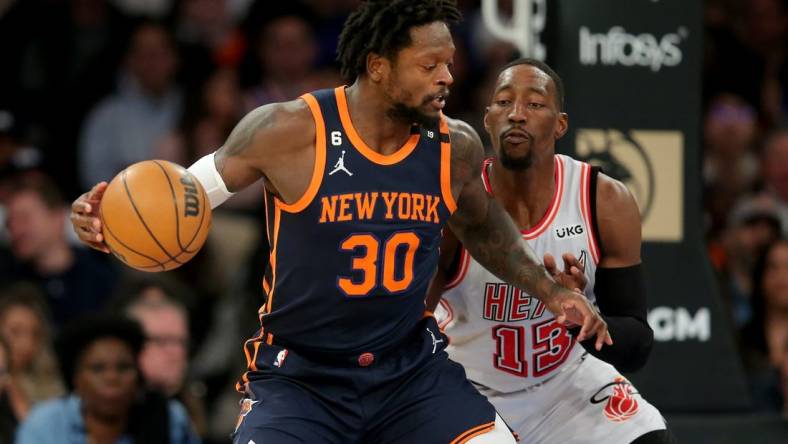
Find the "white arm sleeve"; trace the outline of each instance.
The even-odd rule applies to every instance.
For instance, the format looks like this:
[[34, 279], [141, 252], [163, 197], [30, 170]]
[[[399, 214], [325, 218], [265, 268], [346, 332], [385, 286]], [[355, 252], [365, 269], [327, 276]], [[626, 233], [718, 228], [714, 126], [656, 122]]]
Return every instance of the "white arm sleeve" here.
[[214, 160], [214, 152], [203, 157], [188, 168], [188, 171], [197, 178], [205, 190], [208, 197], [211, 208], [213, 209], [220, 205], [233, 195], [234, 193], [229, 192], [221, 176], [216, 168]]

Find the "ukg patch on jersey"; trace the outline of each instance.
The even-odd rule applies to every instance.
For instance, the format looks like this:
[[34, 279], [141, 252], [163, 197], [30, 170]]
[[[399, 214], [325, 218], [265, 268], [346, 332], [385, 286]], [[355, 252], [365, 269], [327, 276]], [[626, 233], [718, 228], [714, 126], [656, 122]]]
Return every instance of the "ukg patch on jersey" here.
[[584, 232], [584, 227], [580, 224], [571, 224], [554, 228], [554, 233], [557, 239], [564, 239], [571, 238], [582, 235]]

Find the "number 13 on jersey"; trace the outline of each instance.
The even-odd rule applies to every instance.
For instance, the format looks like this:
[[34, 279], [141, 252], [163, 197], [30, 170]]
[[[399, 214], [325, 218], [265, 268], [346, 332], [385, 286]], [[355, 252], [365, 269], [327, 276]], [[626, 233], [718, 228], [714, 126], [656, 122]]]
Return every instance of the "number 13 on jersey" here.
[[[531, 333], [532, 347], [528, 346], [526, 338], [526, 328], [521, 325], [514, 325], [502, 324], [492, 328], [492, 336], [496, 343], [496, 351], [493, 357], [493, 366], [499, 370], [521, 377], [535, 376], [540, 377], [559, 367], [566, 359], [575, 343], [574, 338], [570, 336], [565, 327], [559, 324], [553, 318], [546, 321], [531, 325]], [[532, 355], [531, 369], [529, 373], [528, 354]]]
[[420, 238], [413, 232], [396, 232], [382, 243], [375, 235], [368, 233], [356, 233], [346, 238], [340, 245], [340, 250], [353, 253], [351, 261], [351, 270], [356, 272], [355, 277], [345, 276], [339, 276], [337, 280], [338, 287], [349, 297], [359, 297], [366, 296], [374, 289], [381, 287], [391, 293], [401, 292], [409, 288], [413, 280], [414, 274], [414, 262], [415, 254], [420, 244]]

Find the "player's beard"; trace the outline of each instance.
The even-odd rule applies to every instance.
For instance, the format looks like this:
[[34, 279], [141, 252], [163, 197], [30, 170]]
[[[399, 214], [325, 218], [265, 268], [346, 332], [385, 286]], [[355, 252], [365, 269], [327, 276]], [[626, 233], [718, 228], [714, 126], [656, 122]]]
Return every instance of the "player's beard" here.
[[[418, 107], [409, 106], [401, 102], [393, 104], [395, 105], [386, 112], [388, 116], [393, 119], [403, 121], [409, 123], [414, 123], [426, 128], [434, 128], [438, 126], [440, 119], [439, 114], [433, 115], [427, 114]], [[429, 105], [432, 101], [434, 97], [424, 98], [424, 101], [421, 106], [424, 107]]]
[[[525, 155], [517, 157], [511, 156], [504, 147], [504, 141], [502, 135], [499, 140], [500, 152], [499, 156], [498, 156], [502, 166], [508, 170], [517, 171], [521, 171], [529, 169], [533, 163], [532, 146]], [[527, 143], [531, 143], [530, 139]]]

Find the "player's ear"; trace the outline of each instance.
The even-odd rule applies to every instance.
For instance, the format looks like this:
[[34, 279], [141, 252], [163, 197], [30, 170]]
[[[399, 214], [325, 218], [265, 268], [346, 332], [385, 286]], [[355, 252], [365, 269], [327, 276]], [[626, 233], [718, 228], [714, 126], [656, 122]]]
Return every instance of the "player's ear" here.
[[487, 106], [484, 111], [483, 124], [486, 131], [489, 132], [488, 117], [490, 108], [491, 107]]
[[564, 135], [568, 129], [568, 114], [560, 111], [558, 119], [558, 124], [556, 128], [555, 137], [556, 140], [564, 136]]
[[371, 80], [376, 83], [380, 82], [388, 72], [389, 68], [389, 61], [384, 57], [373, 52], [368, 52], [366, 60], [366, 70]]

